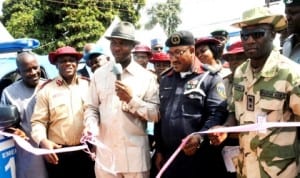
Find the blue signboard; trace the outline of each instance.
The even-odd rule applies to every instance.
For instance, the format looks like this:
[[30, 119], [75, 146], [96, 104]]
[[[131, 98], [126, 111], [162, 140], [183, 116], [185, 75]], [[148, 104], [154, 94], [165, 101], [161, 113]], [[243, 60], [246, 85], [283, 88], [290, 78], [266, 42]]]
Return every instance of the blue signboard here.
[[14, 144], [14, 140], [11, 138], [5, 137], [1, 135], [0, 136], [0, 178], [16, 178], [16, 168], [15, 163], [16, 149]]

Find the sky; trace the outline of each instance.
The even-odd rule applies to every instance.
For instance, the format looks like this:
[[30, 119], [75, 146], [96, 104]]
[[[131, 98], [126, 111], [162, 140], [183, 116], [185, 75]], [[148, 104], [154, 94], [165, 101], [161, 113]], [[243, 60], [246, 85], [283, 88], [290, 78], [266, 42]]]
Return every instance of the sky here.
[[[244, 11], [250, 8], [258, 6], [262, 6], [265, 4], [265, 0], [181, 0], [181, 12], [180, 17], [182, 21], [177, 30], [188, 30], [192, 32], [196, 36], [204, 35], [208, 34], [212, 31], [220, 28], [225, 29], [229, 31], [238, 31], [234, 27], [230, 27], [230, 23], [231, 24], [239, 19]], [[271, 10], [277, 13], [284, 14], [284, 6], [281, 0], [278, 6], [271, 6]], [[166, 2], [166, 0], [148, 0], [146, 8], [150, 7], [154, 4], [158, 2]], [[146, 19], [148, 17], [143, 17], [142, 21]]]
[[[265, 0], [181, 0], [181, 12], [180, 17], [182, 21], [177, 30], [188, 30], [192, 32], [195, 36], [199, 36], [208, 35], [212, 31], [216, 29], [225, 29], [230, 32], [239, 31], [229, 25], [238, 20], [241, 16], [243, 11], [252, 7], [265, 5]], [[139, 23], [144, 24], [148, 20], [148, 16], [146, 14], [146, 10], [157, 3], [162, 2], [166, 2], [166, 0], [146, 0], [146, 7], [141, 11], [142, 17]], [[280, 4], [276, 6], [271, 6], [271, 10], [272, 10], [278, 13], [284, 14], [284, 6], [281, 0]], [[2, 2], [5, 0], [0, 0], [0, 9], [2, 9]]]

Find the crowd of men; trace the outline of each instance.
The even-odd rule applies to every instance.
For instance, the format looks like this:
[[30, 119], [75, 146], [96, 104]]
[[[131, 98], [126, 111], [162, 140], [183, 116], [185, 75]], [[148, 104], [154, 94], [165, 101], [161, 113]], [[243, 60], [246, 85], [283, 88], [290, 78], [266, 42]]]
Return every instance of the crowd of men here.
[[[65, 46], [49, 53], [49, 62], [57, 68], [59, 75], [55, 78], [46, 81], [41, 78], [40, 69], [36, 56], [30, 52], [19, 53], [16, 60], [18, 72], [22, 79], [5, 88], [1, 97], [1, 105], [17, 105], [21, 120], [18, 128], [10, 128], [12, 132], [19, 133], [34, 146], [51, 150], [81, 145], [83, 138], [89, 138], [89, 154], [84, 150], [49, 154], [42, 156], [37, 156], [25, 151], [17, 145], [16, 168], [17, 178], [64, 178], [68, 177], [85, 178], [154, 178], [181, 144], [183, 148], [161, 175], [165, 178], [188, 178], [211, 177], [222, 178], [241, 177], [254, 178], [295, 177], [299, 176], [299, 142], [298, 129], [294, 127], [281, 127], [238, 133], [216, 132], [208, 134], [200, 134], [199, 132], [218, 128], [258, 123], [300, 121], [300, 74], [299, 70], [300, 0], [285, 0], [286, 7], [285, 11], [286, 15], [272, 14], [267, 7], [257, 7], [246, 10], [239, 21], [231, 25], [240, 28], [240, 40], [230, 44], [228, 31], [218, 29], [212, 32], [211, 36], [195, 37], [191, 32], [184, 30], [173, 32], [164, 43], [159, 39], [152, 39], [150, 47], [135, 40], [135, 27], [131, 22], [121, 21], [106, 38], [110, 41], [110, 49], [114, 59], [106, 55], [101, 46], [90, 42], [85, 45], [82, 54], [72, 47]], [[273, 44], [276, 34], [286, 30], [288, 36], [283, 43], [282, 50], [276, 49]], [[78, 64], [81, 59], [85, 59], [85, 66], [78, 70]]]

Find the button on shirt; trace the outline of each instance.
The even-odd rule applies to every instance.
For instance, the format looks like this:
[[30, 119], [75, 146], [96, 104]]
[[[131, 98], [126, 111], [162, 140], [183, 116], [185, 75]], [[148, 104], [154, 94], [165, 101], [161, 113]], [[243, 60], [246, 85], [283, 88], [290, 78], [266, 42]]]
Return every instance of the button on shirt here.
[[[112, 71], [114, 63], [110, 62], [95, 71], [94, 75], [91, 80], [90, 91], [90, 95], [88, 98], [88, 104], [87, 109], [85, 112], [85, 123], [87, 128], [91, 128], [100, 122], [98, 137], [100, 141], [108, 147], [116, 158], [114, 163], [116, 167], [114, 171], [121, 172], [139, 172], [148, 171], [150, 168], [150, 153], [148, 139], [146, 129], [147, 121], [158, 121], [158, 105], [159, 101], [158, 92], [158, 85], [156, 77], [154, 74], [148, 71], [132, 60], [131, 60], [130, 64], [124, 69], [121, 75], [121, 81], [126, 85], [132, 89], [133, 97], [129, 103], [120, 101], [115, 91], [115, 86], [116, 76]], [[96, 164], [109, 162], [108, 158], [102, 157], [98, 153]], [[98, 148], [97, 153], [100, 152], [102, 148]]]
[[37, 95], [37, 99], [34, 112], [32, 116], [32, 136], [35, 141], [39, 144], [43, 139], [47, 138], [52, 141], [58, 144], [70, 146], [76, 145], [80, 144], [80, 139], [82, 135], [83, 127], [83, 116], [84, 104], [85, 96], [88, 91], [89, 81], [78, 77], [72, 81], [71, 85], [67, 85], [60, 75], [59, 76], [44, 86]]

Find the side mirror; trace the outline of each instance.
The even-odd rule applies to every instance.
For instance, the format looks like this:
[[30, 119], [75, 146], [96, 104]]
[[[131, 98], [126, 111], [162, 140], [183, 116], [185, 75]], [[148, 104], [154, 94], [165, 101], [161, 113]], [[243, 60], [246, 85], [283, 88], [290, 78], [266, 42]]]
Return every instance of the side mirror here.
[[2, 130], [12, 126], [15, 125], [19, 124], [20, 120], [20, 118], [18, 110], [16, 106], [11, 105], [9, 106], [0, 106], [0, 130]]

